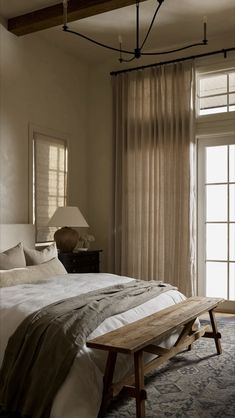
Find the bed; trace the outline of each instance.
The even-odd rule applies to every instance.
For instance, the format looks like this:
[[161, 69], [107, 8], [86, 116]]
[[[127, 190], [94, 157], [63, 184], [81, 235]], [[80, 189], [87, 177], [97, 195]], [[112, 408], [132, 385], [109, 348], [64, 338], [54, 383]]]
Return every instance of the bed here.
[[[2, 363], [8, 340], [25, 318], [34, 312], [54, 302], [71, 297], [77, 294], [84, 295], [88, 292], [109, 287], [118, 284], [130, 283], [135, 280], [127, 277], [101, 273], [87, 274], [68, 274], [59, 272], [61, 274], [51, 274], [47, 277], [36, 281], [0, 288], [0, 363]], [[65, 380], [58, 391], [54, 399], [50, 414], [50, 418], [73, 418], [77, 417], [88, 418], [97, 418], [102, 396], [103, 376], [107, 354], [99, 350], [88, 348], [85, 343], [79, 350], [71, 368]], [[106, 319], [88, 336], [89, 340], [127, 324], [133, 322], [167, 307], [182, 301], [186, 298], [176, 289], [171, 289], [150, 300], [129, 310]], [[114, 376], [114, 380], [119, 380], [130, 366], [130, 362], [127, 356], [120, 354], [118, 357]], [[167, 340], [161, 342], [161, 347], [171, 347], [178, 337], [178, 332], [174, 332]], [[11, 246], [20, 241], [18, 231], [15, 240], [11, 240]], [[32, 232], [32, 228], [27, 229]]]

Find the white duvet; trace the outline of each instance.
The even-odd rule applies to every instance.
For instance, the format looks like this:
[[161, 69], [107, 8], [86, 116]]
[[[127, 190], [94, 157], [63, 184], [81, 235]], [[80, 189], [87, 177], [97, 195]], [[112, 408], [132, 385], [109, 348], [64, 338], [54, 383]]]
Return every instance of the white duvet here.
[[[23, 319], [31, 313], [55, 301], [119, 283], [126, 283], [132, 279], [126, 277], [100, 273], [90, 274], [69, 274], [57, 276], [38, 284], [26, 284], [0, 289], [0, 364], [2, 364], [5, 349], [9, 338]], [[50, 418], [96, 418], [98, 413], [102, 395], [102, 380], [106, 357], [106, 353], [99, 350], [92, 350], [84, 346], [79, 352], [65, 381], [56, 395], [51, 412]], [[97, 336], [126, 324], [137, 320], [185, 299], [181, 293], [175, 290], [169, 290], [155, 298], [122, 314], [116, 315], [105, 320], [88, 338]], [[118, 355], [114, 379], [120, 378], [127, 370], [131, 363], [128, 355]], [[176, 336], [175, 334], [162, 345], [168, 346], [174, 343]]]

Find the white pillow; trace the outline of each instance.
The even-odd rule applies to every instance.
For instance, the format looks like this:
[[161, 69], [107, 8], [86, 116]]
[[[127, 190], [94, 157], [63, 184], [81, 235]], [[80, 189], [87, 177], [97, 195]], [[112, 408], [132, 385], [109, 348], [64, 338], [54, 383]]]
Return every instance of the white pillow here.
[[26, 262], [22, 243], [19, 243], [19, 244], [1, 253], [0, 254], [0, 270], [7, 270], [17, 268], [21, 268], [26, 266]]
[[0, 270], [0, 287], [8, 287], [17, 285], [22, 284], [35, 284], [39, 282], [43, 281], [53, 276], [63, 274], [68, 274], [64, 267], [62, 263], [56, 258], [39, 265], [31, 266], [23, 268], [19, 268], [8, 270]]
[[49, 246], [42, 250], [31, 249], [24, 247], [24, 252], [26, 261], [26, 265], [29, 266], [41, 264], [52, 259], [57, 257], [58, 255], [56, 244], [57, 243], [53, 243], [53, 244]]

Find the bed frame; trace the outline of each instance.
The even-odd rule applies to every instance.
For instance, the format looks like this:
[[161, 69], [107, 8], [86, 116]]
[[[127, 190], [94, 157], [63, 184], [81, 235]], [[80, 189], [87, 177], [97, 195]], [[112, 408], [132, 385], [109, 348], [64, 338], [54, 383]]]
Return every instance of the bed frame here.
[[[147, 398], [147, 394], [144, 388], [144, 374], [159, 366], [164, 362], [171, 358], [186, 348], [190, 351], [192, 343], [201, 337], [213, 338], [216, 346], [217, 354], [221, 354], [222, 352], [220, 341], [221, 335], [217, 329], [214, 313], [214, 310], [223, 299], [200, 297], [191, 297], [182, 302], [162, 310], [156, 313], [107, 333], [87, 342], [87, 347], [108, 351], [108, 355], [103, 382], [103, 396], [98, 418], [104, 417], [108, 405], [112, 398], [120, 393], [136, 398], [136, 418], [145, 418], [145, 401]], [[112, 382], [118, 352], [134, 356], [134, 374], [127, 374], [120, 382], [113, 384]], [[168, 349], [152, 344], [165, 338], [180, 327], [182, 329], [178, 338], [173, 347]], [[211, 326], [203, 326], [196, 330], [193, 329], [193, 325], [197, 317], [205, 313], [209, 312]], [[144, 351], [158, 356], [144, 365], [143, 357]]]

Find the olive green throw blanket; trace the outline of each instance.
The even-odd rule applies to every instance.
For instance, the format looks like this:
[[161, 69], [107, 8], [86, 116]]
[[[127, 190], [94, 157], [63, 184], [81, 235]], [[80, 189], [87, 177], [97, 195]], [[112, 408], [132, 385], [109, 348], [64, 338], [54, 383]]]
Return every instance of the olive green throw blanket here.
[[131, 281], [131, 282], [105, 288], [56, 302], [30, 315], [23, 321], [9, 340], [0, 375], [0, 403], [4, 405], [10, 410], [34, 418], [49, 418], [53, 399], [66, 377], [79, 349], [84, 345], [88, 336], [107, 318], [135, 307], [157, 296], [161, 293], [173, 288], [172, 286], [159, 283], [160, 282]]

